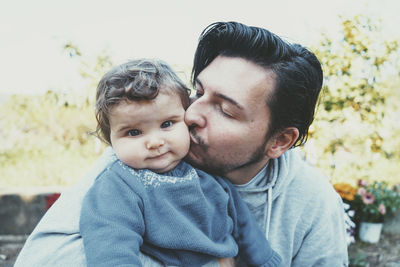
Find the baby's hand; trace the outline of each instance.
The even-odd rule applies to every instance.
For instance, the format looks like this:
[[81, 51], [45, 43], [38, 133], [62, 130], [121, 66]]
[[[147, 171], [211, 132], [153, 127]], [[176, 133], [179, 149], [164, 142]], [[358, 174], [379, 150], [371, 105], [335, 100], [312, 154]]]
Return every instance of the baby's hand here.
[[232, 258], [224, 258], [222, 259], [218, 259], [219, 265], [221, 267], [235, 267], [235, 260]]

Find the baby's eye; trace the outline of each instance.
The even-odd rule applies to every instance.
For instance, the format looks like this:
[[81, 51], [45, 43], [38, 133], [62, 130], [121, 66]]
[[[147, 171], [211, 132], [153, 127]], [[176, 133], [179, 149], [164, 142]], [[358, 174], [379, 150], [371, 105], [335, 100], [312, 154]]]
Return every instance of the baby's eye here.
[[172, 126], [173, 124], [173, 122], [169, 120], [170, 121], [166, 121], [161, 124], [161, 128], [167, 128]]
[[141, 134], [141, 131], [137, 129], [134, 129], [130, 130], [127, 132], [128, 136], [137, 136]]

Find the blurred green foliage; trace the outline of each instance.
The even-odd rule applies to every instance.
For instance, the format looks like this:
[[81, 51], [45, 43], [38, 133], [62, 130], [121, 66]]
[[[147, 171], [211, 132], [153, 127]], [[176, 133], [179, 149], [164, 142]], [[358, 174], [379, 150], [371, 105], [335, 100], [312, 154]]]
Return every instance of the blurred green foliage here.
[[24, 95], [16, 95], [12, 96], [0, 106], [0, 137], [2, 141], [0, 147], [0, 187], [14, 186], [45, 185], [65, 185], [75, 181], [82, 176], [83, 172], [99, 154], [95, 153], [97, 144], [94, 137], [87, 134], [94, 129], [94, 122], [92, 108], [88, 105], [79, 105], [71, 103], [67, 96], [48, 91], [45, 95], [28, 96]]
[[[92, 65], [80, 58], [80, 74], [88, 82], [81, 88], [77, 88], [67, 93], [49, 91], [43, 95], [13, 95], [0, 105], [0, 169], [0, 187], [27, 186], [70, 185], [79, 180], [103, 151], [104, 146], [96, 137], [91, 134], [95, 129], [96, 125], [94, 110], [95, 87], [99, 78], [111, 67], [112, 63], [109, 57], [104, 54], [96, 58]], [[67, 44], [64, 48], [71, 56], [81, 57], [79, 50], [71, 44]]]
[[[310, 130], [310, 138], [303, 149], [307, 158], [316, 165], [335, 182], [339, 181], [354, 182], [359, 179], [372, 180], [383, 180], [393, 183], [400, 183], [400, 110], [398, 104], [400, 100], [400, 60], [399, 41], [383, 39], [378, 23], [372, 23], [366, 16], [357, 16], [350, 19], [342, 18], [342, 30], [339, 38], [322, 34], [321, 41], [312, 48], [322, 62], [325, 76], [323, 92], [316, 115], [316, 119]], [[95, 88], [100, 78], [114, 64], [106, 51], [89, 63], [75, 44], [68, 43], [64, 47], [67, 54], [80, 62], [79, 74], [88, 81], [85, 87], [66, 93], [48, 91], [45, 95], [14, 95], [0, 105], [0, 187], [55, 185], [70, 185], [78, 181], [100, 154], [105, 146], [89, 133], [95, 130], [94, 106]], [[188, 69], [187, 74], [179, 74], [184, 79], [190, 76]]]
[[383, 180], [393, 183], [400, 183], [400, 111], [398, 103], [400, 103], [400, 52], [398, 40], [389, 40], [383, 36], [379, 22], [374, 23], [367, 17], [359, 15], [350, 19], [342, 18], [341, 32], [340, 37], [335, 39], [323, 34], [320, 43], [313, 48], [321, 62], [323, 66], [325, 79], [323, 90], [316, 116], [316, 120], [312, 126], [310, 142], [304, 147], [307, 154], [334, 182], [339, 181], [356, 182], [359, 178], [370, 181], [377, 180]]

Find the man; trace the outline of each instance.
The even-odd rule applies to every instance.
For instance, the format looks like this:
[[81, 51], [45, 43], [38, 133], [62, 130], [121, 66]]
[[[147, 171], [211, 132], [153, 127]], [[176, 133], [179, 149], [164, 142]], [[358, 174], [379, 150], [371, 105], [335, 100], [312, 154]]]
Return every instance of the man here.
[[196, 100], [191, 104], [186, 113], [186, 122], [191, 128], [191, 146], [187, 161], [209, 172], [220, 174], [234, 183], [262, 227], [272, 246], [283, 258], [283, 266], [340, 266], [347, 265], [347, 250], [345, 238], [342, 201], [325, 178], [300, 158], [295, 150], [288, 150], [305, 142], [309, 127], [313, 119], [315, 106], [321, 89], [323, 76], [320, 64], [315, 55], [299, 45], [288, 44], [266, 30], [233, 22], [212, 24], [201, 35], [195, 56], [192, 79], [196, 92]]
[[[196, 90], [196, 97], [186, 113], [185, 121], [190, 126], [191, 146], [187, 159], [192, 164], [209, 172], [224, 176], [236, 185], [241, 195], [252, 211], [273, 247], [283, 258], [283, 266], [347, 266], [347, 248], [345, 238], [344, 215], [341, 200], [325, 177], [301, 159], [294, 147], [305, 142], [309, 127], [313, 119], [315, 106], [322, 86], [322, 72], [320, 64], [315, 55], [300, 45], [288, 44], [267, 30], [234, 22], [211, 24], [201, 35], [195, 55], [192, 80]], [[93, 181], [94, 177], [107, 163], [102, 162], [94, 172], [71, 192], [64, 194], [43, 219], [28, 240], [17, 261], [16, 266], [61, 266], [67, 262], [85, 262], [78, 224], [81, 200]]]

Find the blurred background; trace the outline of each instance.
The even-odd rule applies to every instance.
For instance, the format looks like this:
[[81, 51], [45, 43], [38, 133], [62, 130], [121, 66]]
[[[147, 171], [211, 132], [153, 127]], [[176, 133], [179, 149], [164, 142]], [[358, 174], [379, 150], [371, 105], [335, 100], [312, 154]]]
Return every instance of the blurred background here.
[[[191, 66], [198, 37], [206, 26], [217, 21], [237, 21], [266, 28], [290, 42], [297, 42], [310, 48], [322, 62], [325, 76], [324, 87], [308, 142], [302, 149], [306, 158], [321, 169], [333, 184], [345, 182], [355, 186], [360, 178], [368, 182], [382, 181], [392, 185], [400, 184], [400, 15], [400, 2], [396, 0], [337, 0], [225, 1], [189, 1], [177, 0], [161, 1], [89, 0], [85, 1], [25, 0], [0, 0], [0, 183], [0, 189], [54, 186], [70, 186], [77, 182], [101, 154], [105, 146], [90, 133], [95, 129], [94, 106], [95, 87], [102, 75], [114, 65], [139, 57], [161, 58], [171, 64], [185, 82], [189, 83]], [[367, 264], [357, 253], [352, 262]]]
[[290, 42], [297, 42], [307, 46], [316, 53], [323, 64], [325, 79], [324, 89], [308, 143], [303, 149], [308, 160], [319, 167], [333, 182], [342, 181], [353, 183], [359, 179], [372, 180], [385, 180], [391, 183], [400, 183], [400, 113], [398, 104], [400, 99], [399, 64], [400, 17], [397, 13], [400, 8], [400, 2], [395, 0], [381, 0], [325, 1], [315, 0], [293, 1], [186, 1], [103, 1], [1, 0], [0, 5], [0, 71], [1, 75], [0, 94], [0, 188], [27, 186], [71, 185], [80, 179], [105, 147], [89, 133], [95, 129], [93, 106], [96, 85], [102, 75], [112, 66], [137, 57], [157, 57], [168, 61], [185, 81], [189, 82], [191, 65], [199, 34], [211, 22], [232, 20], [267, 28]]

